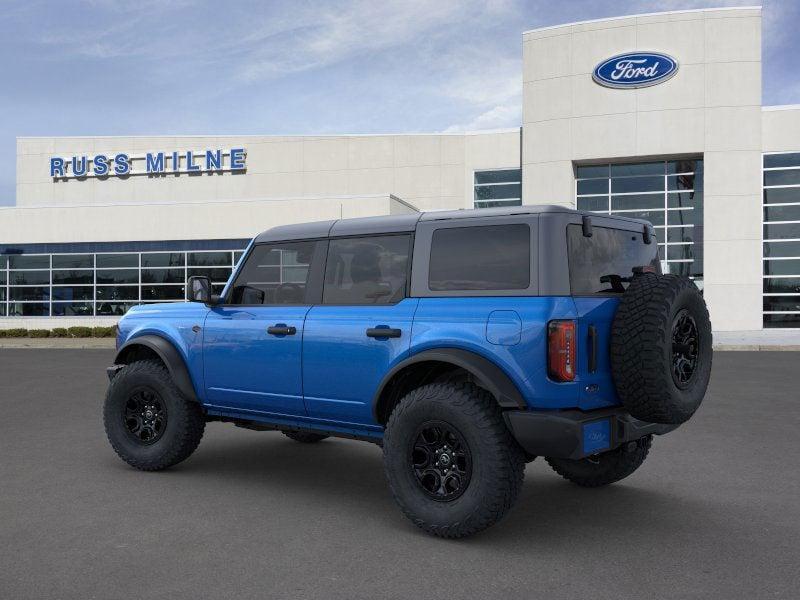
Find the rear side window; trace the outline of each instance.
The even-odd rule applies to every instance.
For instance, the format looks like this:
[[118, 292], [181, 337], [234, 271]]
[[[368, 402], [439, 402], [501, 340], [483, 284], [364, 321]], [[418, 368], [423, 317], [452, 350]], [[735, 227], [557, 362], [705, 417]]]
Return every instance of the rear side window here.
[[306, 294], [310, 276], [312, 259], [318, 241], [267, 244], [256, 246], [248, 256], [237, 277], [233, 287], [231, 304], [245, 305], [264, 304], [270, 305], [279, 304], [302, 304], [306, 302]]
[[530, 266], [531, 262], [530, 227], [526, 224], [511, 224], [507, 225], [477, 226], [455, 228], [444, 228], [436, 230], [432, 235], [429, 275], [429, 290], [434, 291], [473, 290], [524, 290], [530, 286]]
[[[591, 238], [584, 236], [581, 225], [573, 224], [567, 226], [567, 236], [571, 291], [574, 295], [610, 294], [615, 292], [611, 281], [600, 281], [605, 276], [616, 276], [627, 278], [631, 276], [633, 267], [651, 265], [658, 269], [657, 251], [655, 242], [648, 245], [644, 243], [643, 235], [636, 232], [593, 226]], [[627, 283], [622, 283], [623, 287], [627, 287]]]
[[404, 298], [406, 286], [410, 245], [410, 235], [392, 235], [330, 240], [323, 293], [323, 304], [361, 305], [368, 304], [393, 304]]

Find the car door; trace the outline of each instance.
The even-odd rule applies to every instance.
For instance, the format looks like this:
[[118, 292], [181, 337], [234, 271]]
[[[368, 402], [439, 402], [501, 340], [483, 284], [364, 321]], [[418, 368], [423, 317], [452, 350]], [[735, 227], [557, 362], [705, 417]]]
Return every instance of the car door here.
[[309, 416], [318, 420], [361, 425], [375, 424], [372, 414], [372, 400], [379, 383], [392, 365], [409, 354], [412, 321], [419, 299], [406, 297], [411, 244], [411, 234], [393, 234], [330, 239], [326, 266], [322, 304], [312, 307], [307, 315], [304, 333], [303, 364], [303, 384], [305, 401]]
[[304, 321], [312, 303], [319, 300], [326, 241], [297, 241], [254, 245], [245, 258], [223, 304], [213, 307], [206, 318], [203, 342], [204, 370], [207, 402], [212, 405], [249, 413], [267, 413], [277, 415], [306, 416], [302, 389], [301, 360]]

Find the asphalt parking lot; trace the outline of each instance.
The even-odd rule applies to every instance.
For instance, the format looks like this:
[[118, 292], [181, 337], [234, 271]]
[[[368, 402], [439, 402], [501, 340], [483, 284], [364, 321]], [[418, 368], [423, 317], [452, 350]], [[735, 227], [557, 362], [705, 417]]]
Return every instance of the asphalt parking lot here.
[[426, 536], [405, 520], [394, 506], [382, 475], [380, 448], [366, 443], [332, 439], [313, 446], [298, 444], [275, 432], [255, 433], [219, 423], [210, 424], [198, 451], [187, 461], [169, 471], [153, 474], [137, 472], [118, 460], [105, 440], [101, 419], [101, 404], [106, 384], [104, 368], [114, 357], [110, 350], [0, 350], [0, 449], [0, 598], [417, 598], [798, 598], [800, 552], [800, 395], [798, 385], [799, 352], [717, 352], [709, 396], [695, 419], [672, 434], [655, 440], [648, 462], [628, 480], [601, 490], [583, 490], [560, 479], [540, 459], [528, 467], [521, 499], [506, 521], [478, 536], [463, 541], [444, 541]]

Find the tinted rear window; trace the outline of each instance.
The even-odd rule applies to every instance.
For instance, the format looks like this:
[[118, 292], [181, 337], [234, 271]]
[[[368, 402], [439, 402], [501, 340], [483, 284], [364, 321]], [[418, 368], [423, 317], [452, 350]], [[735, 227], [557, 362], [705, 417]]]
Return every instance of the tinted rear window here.
[[642, 234], [637, 232], [597, 227], [593, 227], [591, 237], [584, 237], [581, 225], [574, 224], [567, 227], [567, 240], [568, 244], [571, 290], [573, 295], [588, 295], [600, 293], [613, 293], [611, 283], [599, 281], [604, 275], [618, 275], [622, 277], [631, 277], [633, 267], [649, 265], [659, 267], [655, 242], [648, 245], [644, 243]]
[[526, 290], [530, 284], [530, 227], [526, 224], [503, 225], [437, 229], [433, 234], [431, 249], [429, 276], [429, 289], [433, 291], [472, 290]]

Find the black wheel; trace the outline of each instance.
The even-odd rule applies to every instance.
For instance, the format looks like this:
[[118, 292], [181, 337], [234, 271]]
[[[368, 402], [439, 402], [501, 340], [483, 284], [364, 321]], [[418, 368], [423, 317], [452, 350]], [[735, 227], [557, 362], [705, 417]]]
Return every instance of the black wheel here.
[[288, 430], [284, 430], [283, 434], [292, 440], [303, 443], [316, 443], [329, 437], [329, 436], [306, 431]]
[[203, 435], [205, 424], [203, 412], [198, 404], [185, 399], [173, 382], [166, 368], [159, 362], [151, 360], [136, 361], [120, 370], [109, 385], [104, 406], [104, 423], [107, 436], [114, 450], [125, 462], [138, 469], [148, 471], [162, 470], [187, 459], [197, 447]]
[[703, 297], [693, 282], [687, 278], [673, 275], [648, 274], [636, 275], [623, 295], [612, 326], [611, 351], [611, 366], [616, 389], [626, 409], [636, 418], [655, 423], [679, 424], [688, 420], [701, 404], [709, 381], [712, 363], [712, 335], [710, 319]]
[[618, 481], [632, 474], [644, 461], [649, 451], [653, 436], [646, 436], [638, 440], [627, 443], [614, 450], [578, 460], [546, 458], [547, 463], [552, 467], [554, 471], [566, 479], [582, 487], [601, 487]]
[[496, 402], [489, 393], [468, 381], [435, 383], [417, 388], [405, 396], [394, 409], [389, 419], [383, 441], [385, 471], [394, 499], [408, 518], [426, 532], [445, 538], [459, 538], [473, 534], [492, 525], [502, 518], [514, 503], [523, 483], [525, 462], [524, 453], [509, 433]]

